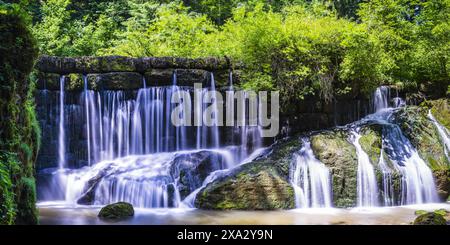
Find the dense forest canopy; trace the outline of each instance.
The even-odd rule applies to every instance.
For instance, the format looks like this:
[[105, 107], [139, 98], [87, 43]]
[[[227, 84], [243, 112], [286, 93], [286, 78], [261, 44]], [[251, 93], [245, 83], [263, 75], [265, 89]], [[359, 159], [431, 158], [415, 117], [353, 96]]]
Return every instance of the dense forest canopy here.
[[179, 56], [188, 57], [225, 56], [245, 64], [245, 68], [241, 75], [245, 86], [258, 89], [279, 89], [284, 101], [292, 101], [310, 95], [320, 95], [324, 100], [330, 101], [338, 95], [362, 92], [368, 93], [381, 84], [388, 84], [425, 91], [432, 91], [440, 96], [449, 93], [450, 54], [450, 0], [375, 0], [371, 1], [351, 0], [248, 0], [180, 0], [176, 1], [158, 0], [96, 0], [55, 0], [37, 1], [21, 1], [21, 5], [30, 16], [33, 33], [38, 42], [41, 54], [65, 56], [101, 55], [148, 56]]

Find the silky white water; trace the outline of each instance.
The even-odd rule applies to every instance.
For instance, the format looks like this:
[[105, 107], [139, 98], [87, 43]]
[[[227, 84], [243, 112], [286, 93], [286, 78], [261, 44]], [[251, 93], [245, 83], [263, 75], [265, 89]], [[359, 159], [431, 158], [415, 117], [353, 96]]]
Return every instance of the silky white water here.
[[365, 151], [362, 148], [359, 142], [361, 135], [356, 131], [352, 131], [351, 143], [355, 146], [358, 159], [357, 180], [357, 205], [360, 207], [375, 207], [379, 205], [378, 198], [378, 189], [377, 182], [374, 169], [369, 157]]
[[294, 156], [293, 168], [291, 168], [290, 180], [293, 186], [295, 194], [296, 206], [298, 208], [327, 208], [332, 206], [331, 195], [331, 179], [329, 169], [315, 157], [311, 148], [311, 144], [308, 138], [302, 138], [302, 147], [298, 153]]
[[[174, 71], [172, 85], [161, 87], [147, 87], [145, 77], [142, 82], [143, 87], [137, 91], [115, 90], [98, 91], [90, 90], [87, 75], [83, 76], [84, 88], [80, 96], [79, 104], [64, 104], [64, 75], [60, 80], [59, 149], [59, 171], [55, 172], [47, 171], [51, 190], [45, 191], [45, 200], [63, 200], [70, 204], [90, 204], [101, 205], [119, 201], [131, 202], [135, 207], [154, 208], [179, 207], [183, 200], [191, 206], [195, 200], [195, 193], [214, 179], [214, 173], [229, 169], [245, 161], [261, 148], [262, 142], [257, 126], [247, 125], [239, 125], [233, 130], [230, 145], [221, 147], [221, 139], [219, 129], [220, 112], [217, 103], [223, 103], [211, 92], [216, 90], [214, 75], [210, 74], [210, 86], [197, 91], [191, 88], [177, 86], [177, 75]], [[84, 159], [82, 155], [76, 157], [85, 162], [85, 167], [71, 170], [65, 162], [65, 144], [64, 106], [68, 109], [74, 107], [79, 119], [84, 121], [83, 132], [85, 139]], [[171, 101], [174, 94], [180, 96], [184, 91], [190, 101], [189, 95], [199, 96], [193, 116], [199, 124], [192, 126], [174, 126], [171, 121], [171, 113], [177, 104]], [[205, 110], [210, 112], [213, 120], [212, 125], [205, 125], [203, 115]], [[178, 116], [182, 120], [191, 112], [190, 108], [186, 111], [181, 106]], [[211, 171], [206, 179], [202, 177], [205, 173], [198, 171]], [[247, 113], [245, 102], [241, 111]], [[230, 88], [232, 88], [231, 73], [230, 74]], [[232, 105], [234, 111], [234, 101], [229, 101]]]
[[58, 142], [58, 165], [59, 169], [63, 169], [66, 165], [65, 160], [65, 142], [64, 121], [64, 116], [65, 118], [64, 111], [64, 88], [65, 76], [61, 76], [60, 78], [60, 82], [59, 103], [59, 130], [58, 135], [59, 133]]

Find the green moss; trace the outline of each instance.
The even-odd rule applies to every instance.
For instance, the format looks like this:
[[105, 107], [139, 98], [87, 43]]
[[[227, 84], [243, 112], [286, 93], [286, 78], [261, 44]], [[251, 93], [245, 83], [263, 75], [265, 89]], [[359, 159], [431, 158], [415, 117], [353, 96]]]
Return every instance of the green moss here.
[[134, 214], [134, 209], [132, 205], [128, 203], [124, 202], [120, 202], [112, 204], [106, 206], [101, 209], [98, 215], [98, 217], [106, 219], [121, 219], [133, 216]]
[[362, 148], [368, 155], [373, 165], [377, 165], [378, 164], [382, 146], [381, 127], [378, 125], [371, 125], [369, 126], [363, 127], [361, 130], [361, 135], [362, 135], [359, 141], [360, 144]]
[[437, 213], [433, 212], [429, 212], [419, 216], [415, 219], [413, 224], [416, 225], [446, 225], [446, 221], [443, 216]]
[[66, 82], [65, 84], [66, 88], [64, 88], [68, 91], [81, 90], [83, 90], [84, 87], [83, 76], [82, 74], [77, 74], [74, 73], [66, 75]]

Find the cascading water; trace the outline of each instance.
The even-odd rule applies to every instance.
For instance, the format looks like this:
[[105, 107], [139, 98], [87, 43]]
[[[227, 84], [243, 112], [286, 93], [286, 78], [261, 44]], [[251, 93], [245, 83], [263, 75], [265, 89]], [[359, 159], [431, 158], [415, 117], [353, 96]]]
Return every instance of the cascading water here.
[[429, 110], [428, 114], [428, 118], [432, 121], [436, 128], [438, 132], [440, 138], [444, 145], [444, 151], [447, 158], [450, 162], [450, 134], [446, 128], [437, 122], [437, 121], [434, 117], [431, 112], [431, 110]]
[[[213, 92], [216, 88], [214, 77], [211, 72], [210, 87], [201, 89], [199, 96], [200, 110], [194, 112], [194, 117], [203, 121], [199, 126], [174, 126], [171, 121], [171, 114], [175, 107], [172, 95], [190, 96], [195, 89], [177, 86], [177, 73], [173, 72], [173, 85], [162, 87], [147, 87], [143, 77], [143, 88], [136, 91], [119, 90], [94, 91], [89, 89], [87, 76], [83, 76], [84, 87], [79, 100], [70, 99], [71, 103], [78, 100], [79, 104], [64, 105], [64, 77], [61, 77], [60, 106], [59, 151], [60, 159], [59, 164], [61, 171], [51, 173], [50, 183], [52, 191], [45, 191], [45, 200], [55, 200], [63, 198], [69, 204], [106, 204], [119, 201], [131, 202], [134, 206], [147, 208], [178, 207], [184, 198], [189, 199], [184, 203], [194, 203], [195, 195], [187, 195], [199, 191], [204, 184], [215, 178], [210, 176], [206, 179], [198, 171], [218, 172], [234, 167], [248, 156], [249, 151], [242, 155], [237, 154], [242, 142], [231, 142], [232, 147], [228, 146], [221, 148], [219, 125], [219, 109], [213, 104], [220, 103]], [[80, 162], [85, 162], [87, 166], [77, 169], [69, 169], [64, 162], [64, 138], [66, 127], [64, 127], [64, 106], [71, 111], [71, 117], [84, 119], [83, 128], [86, 148], [77, 155]], [[202, 115], [209, 107], [212, 117], [212, 125], [205, 125]], [[178, 116], [182, 119], [190, 113], [190, 108], [186, 112], [182, 106]], [[257, 150], [262, 145], [258, 142], [250, 149]], [[51, 195], [56, 192], [55, 186], [63, 190]]]
[[385, 86], [381, 86], [376, 89], [372, 97], [373, 99], [373, 108], [374, 112], [377, 112], [381, 110], [389, 107], [389, 103], [390, 91], [389, 87]]
[[303, 145], [299, 152], [296, 155], [293, 164], [295, 165], [291, 168], [290, 179], [294, 189], [296, 200], [296, 208], [314, 208], [331, 207], [331, 180], [328, 168], [318, 160], [314, 156], [309, 139], [303, 137], [302, 141]]
[[[376, 90], [373, 97], [375, 113], [367, 116], [361, 122], [374, 122], [382, 126], [382, 136], [383, 142], [379, 165], [383, 175], [383, 183], [384, 205], [392, 205], [396, 203], [403, 205], [436, 202], [438, 201], [436, 188], [431, 170], [419, 155], [417, 151], [410, 142], [404, 135], [399, 126], [393, 122], [392, 116], [396, 108], [389, 107], [389, 99], [390, 93], [389, 88], [383, 86]], [[399, 202], [394, 201], [392, 190], [392, 171], [398, 171], [401, 176], [401, 194]], [[356, 144], [358, 155], [358, 163], [370, 162], [365, 152]], [[384, 158], [383, 152], [386, 152], [389, 159], [394, 165], [394, 169], [388, 168]], [[393, 105], [397, 107], [405, 105], [404, 101], [398, 97], [395, 96]], [[362, 193], [358, 192], [358, 196], [363, 195], [370, 195], [367, 193]], [[373, 195], [373, 189], [369, 188], [371, 195]], [[365, 199], [373, 200], [374, 196]], [[358, 189], [363, 187], [358, 184]], [[358, 180], [360, 173], [358, 169]], [[358, 141], [353, 140], [354, 144]]]
[[352, 132], [351, 142], [355, 146], [358, 159], [357, 180], [357, 202], [359, 207], [374, 207], [378, 206], [378, 189], [377, 182], [374, 169], [366, 152], [362, 148], [359, 142], [361, 136], [356, 130]]
[[59, 146], [58, 151], [58, 165], [59, 169], [63, 169], [66, 165], [65, 160], [65, 144], [64, 117], [65, 117], [64, 110], [64, 89], [65, 77], [64, 75], [60, 77], [59, 107], [59, 137], [58, 142]]
[[384, 149], [381, 149], [381, 151], [379, 159], [379, 163], [378, 163], [383, 175], [382, 177], [383, 183], [382, 182], [383, 192], [383, 198], [384, 206], [393, 206], [395, 202], [394, 196], [394, 192], [392, 184], [392, 171], [388, 166], [384, 157], [384, 152], [383, 154]]
[[390, 160], [394, 162], [402, 177], [401, 198], [401, 205], [412, 204], [416, 204], [437, 202], [438, 200], [436, 188], [431, 170], [424, 161], [424, 160], [420, 158], [419, 154], [409, 141], [403, 134], [399, 126], [394, 124], [386, 124], [383, 128], [383, 146], [388, 155]]

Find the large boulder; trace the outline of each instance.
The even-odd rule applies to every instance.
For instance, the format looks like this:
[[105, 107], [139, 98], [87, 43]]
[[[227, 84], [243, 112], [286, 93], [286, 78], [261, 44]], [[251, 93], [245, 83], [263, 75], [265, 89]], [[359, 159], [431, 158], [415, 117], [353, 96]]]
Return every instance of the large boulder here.
[[134, 210], [133, 206], [129, 203], [123, 202], [117, 202], [119, 203], [110, 204], [106, 206], [101, 209], [98, 215], [98, 217], [105, 219], [121, 219], [130, 217], [134, 216]]
[[294, 191], [289, 181], [289, 169], [293, 156], [294, 152], [301, 148], [299, 139], [291, 139], [279, 143], [273, 147], [272, 153], [265, 157], [243, 165], [237, 168], [230, 173], [214, 181], [206, 186], [206, 188], [199, 192], [195, 201], [195, 206], [204, 209], [217, 209], [262, 210], [285, 209], [290, 209], [295, 207], [295, 196]]
[[311, 137], [311, 146], [316, 157], [329, 168], [332, 178], [333, 199], [335, 207], [352, 207], [356, 205], [357, 197], [357, 170], [358, 162], [355, 148], [348, 140], [348, 133], [340, 130], [336, 130], [334, 131], [327, 131], [316, 134]]
[[182, 153], [176, 156], [172, 165], [171, 170], [171, 175], [178, 180], [177, 184], [181, 199], [183, 199], [193, 191], [202, 186], [203, 182], [210, 173], [214, 171], [226, 168], [225, 163], [225, 159], [219, 154], [215, 152], [211, 151], [198, 151], [200, 152], [188, 153]]

